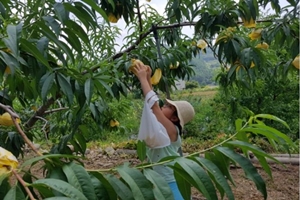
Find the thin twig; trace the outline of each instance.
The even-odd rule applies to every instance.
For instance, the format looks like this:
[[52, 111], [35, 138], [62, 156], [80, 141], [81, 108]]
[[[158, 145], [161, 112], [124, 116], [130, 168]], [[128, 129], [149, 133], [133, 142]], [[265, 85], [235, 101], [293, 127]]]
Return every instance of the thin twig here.
[[59, 100], [57, 100], [57, 102], [60, 108], [62, 108], [62, 106]]
[[12, 169], [12, 172], [17, 179], [23, 186], [28, 195], [31, 200], [35, 200], [34, 196], [33, 195], [29, 189], [26, 182], [25, 182], [15, 170], [16, 169]]
[[29, 146], [37, 155], [42, 156], [43, 154], [38, 150], [37, 149], [33, 144], [28, 138], [21, 128], [19, 124], [17, 123], [15, 118], [12, 118], [13, 122], [17, 129], [19, 133], [22, 137], [24, 140]]
[[[60, 111], [69, 109], [69, 107], [60, 107], [62, 108], [58, 108], [45, 111], [44, 114], [49, 114]], [[35, 117], [37, 117], [36, 115]]]
[[43, 133], [44, 131], [45, 137], [48, 143], [48, 138], [47, 134], [46, 127], [48, 123], [48, 122], [49, 121], [44, 118], [38, 116], [34, 116], [37, 118], [45, 122], [45, 123], [42, 128]]

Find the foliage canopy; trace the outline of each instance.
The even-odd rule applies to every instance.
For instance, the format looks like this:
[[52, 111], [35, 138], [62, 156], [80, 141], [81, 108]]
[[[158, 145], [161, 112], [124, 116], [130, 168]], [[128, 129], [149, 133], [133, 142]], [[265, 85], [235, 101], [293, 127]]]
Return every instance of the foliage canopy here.
[[[29, 139], [32, 139], [32, 127], [40, 120], [56, 115], [57, 121], [52, 129], [60, 138], [48, 154], [43, 155], [36, 150], [38, 157], [28, 161], [21, 168], [34, 165], [39, 161], [45, 162], [46, 178], [36, 180], [29, 170], [21, 179], [15, 169], [11, 169], [20, 184], [10, 186], [6, 175], [0, 177], [1, 191], [5, 199], [24, 199], [27, 195], [31, 200], [38, 197], [33, 191], [34, 187], [44, 199], [134, 199], [162, 199], [172, 199], [170, 192], [163, 180], [157, 178], [157, 174], [151, 170], [151, 164], [135, 168], [123, 165], [111, 170], [118, 173], [121, 178], [100, 170], [88, 171], [75, 161], [80, 159], [72, 154], [67, 144], [73, 144], [75, 152], [85, 153], [86, 145], [82, 132], [90, 131], [84, 120], [91, 120], [98, 125], [98, 131], [109, 123], [111, 111], [107, 104], [113, 99], [119, 99], [121, 95], [127, 95], [128, 90], [137, 86], [137, 80], [128, 71], [132, 58], [137, 58], [150, 65], [153, 71], [158, 68], [162, 70], [163, 77], [156, 88], [169, 94], [175, 79], [188, 79], [193, 73], [193, 67], [188, 65], [189, 60], [201, 50], [194, 43], [202, 38], [214, 52], [218, 59], [223, 72], [219, 76], [219, 83], [225, 87], [235, 84], [239, 87], [254, 87], [258, 76], [273, 71], [275, 75], [273, 79], [287, 77], [289, 72], [295, 70], [292, 63], [299, 53], [299, 24], [298, 1], [289, 0], [287, 8], [281, 8], [277, 0], [242, 0], [238, 2], [229, 0], [189, 1], [176, 0], [167, 2], [164, 16], [159, 15], [150, 3], [141, 5], [139, 1], [129, 0], [83, 0], [79, 1], [31, 0], [19, 1], [1, 0], [0, 5], [0, 54], [1, 108], [10, 113], [17, 129], [11, 131], [1, 130], [1, 147], [13, 142], [16, 146], [14, 154], [20, 153], [25, 142], [35, 149]], [[274, 145], [283, 144], [287, 147], [294, 144], [286, 135], [275, 129], [264, 124], [260, 119], [265, 118], [274, 120], [288, 126], [285, 122], [272, 115], [261, 114], [251, 116], [248, 121], [236, 120], [236, 134], [220, 144], [207, 150], [204, 158], [198, 158], [199, 152], [186, 157], [173, 158], [176, 164], [172, 166], [181, 192], [186, 199], [190, 199], [190, 185], [196, 188], [208, 199], [216, 199], [217, 191], [223, 196], [234, 199], [231, 189], [227, 181], [233, 182], [228, 169], [231, 164], [238, 164], [243, 168], [248, 178], [254, 181], [258, 189], [266, 200], [267, 194], [265, 183], [247, 157], [249, 151], [253, 152], [259, 160], [265, 171], [272, 175], [265, 158], [275, 159], [248, 142], [247, 133], [262, 134]], [[121, 33], [117, 27], [111, 26], [110, 21], [123, 17], [130, 33], [125, 37], [126, 43], [118, 53], [115, 49], [116, 37]], [[9, 106], [14, 107], [15, 102], [20, 102], [18, 110], [27, 110], [34, 106], [29, 115], [19, 117]], [[263, 42], [278, 48], [271, 58], [266, 50], [255, 47]], [[191, 38], [182, 34], [182, 26], [195, 26], [195, 35]], [[270, 4], [275, 13], [272, 17], [260, 16], [260, 10]], [[234, 152], [236, 146], [243, 150], [244, 156]], [[181, 61], [177, 69], [170, 69], [170, 64], [176, 65], [177, 61]], [[16, 122], [15, 118], [21, 118], [23, 130]], [[143, 156], [145, 146], [141, 144], [138, 149]]]

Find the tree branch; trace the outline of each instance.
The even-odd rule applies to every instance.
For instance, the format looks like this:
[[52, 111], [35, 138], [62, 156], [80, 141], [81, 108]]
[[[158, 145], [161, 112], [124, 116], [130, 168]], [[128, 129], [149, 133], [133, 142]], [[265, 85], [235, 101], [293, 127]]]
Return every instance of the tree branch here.
[[40, 117], [44, 116], [45, 113], [48, 109], [55, 101], [57, 99], [61, 98], [61, 94], [57, 94], [55, 100], [53, 97], [47, 100], [47, 102], [39, 108], [35, 114], [25, 123], [25, 127], [28, 129], [29, 129], [35, 124], [38, 119], [38, 117]]
[[53, 104], [55, 100], [54, 98], [50, 98], [46, 103], [39, 108], [29, 120], [25, 123], [25, 127], [29, 129], [35, 124], [38, 119], [38, 117], [39, 117], [43, 116], [47, 109]]
[[137, 4], [136, 2], [137, 6], [137, 12], [139, 24], [140, 32], [141, 34], [143, 30], [142, 21], [141, 12], [140, 11], [139, 0], [137, 0]]
[[45, 138], [47, 141], [48, 143], [48, 137], [46, 129], [48, 122], [47, 120], [41, 117], [37, 116], [35, 117], [37, 118], [45, 122], [45, 123], [42, 128], [43, 133], [44, 131], [45, 137]]
[[0, 107], [10, 114], [11, 117], [13, 122], [17, 129], [19, 133], [22, 137], [24, 140], [34, 152], [40, 156], [44, 155], [39, 151], [37, 150], [33, 144], [28, 138], [21, 128], [19, 124], [16, 122], [16, 118], [20, 118], [19, 117], [13, 110], [10, 106], [6, 106], [6, 105], [0, 103]]
[[[153, 28], [152, 26], [149, 30], [142, 34], [141, 34], [139, 39], [132, 45], [123, 51], [116, 54], [111, 57], [114, 60], [120, 57], [124, 54], [129, 52], [135, 49], [140, 43], [140, 42], [150, 34], [153, 32]], [[157, 26], [156, 27], [157, 31], [159, 29], [166, 29], [179, 27], [195, 25], [197, 23], [195, 22], [185, 22], [181, 23], [178, 23], [169, 25]]]
[[60, 108], [52, 109], [44, 112], [45, 116], [47, 114], [49, 114], [60, 111], [69, 109], [69, 107], [62, 107]]
[[[135, 49], [139, 44], [142, 40], [143, 39], [148, 36], [152, 31], [153, 33], [153, 28], [150, 28], [148, 31], [141, 35], [139, 39], [132, 45], [123, 51], [116, 54], [112, 56], [113, 61], [114, 60], [120, 57], [124, 54], [129, 52]], [[178, 23], [167, 25], [156, 26], [156, 28], [157, 30], [162, 29], [168, 29], [181, 27], [188, 26], [195, 26], [197, 22], [181, 22], [183, 23]], [[270, 22], [274, 22], [271, 20], [257, 20], [256, 23]], [[237, 22], [237, 24], [243, 24], [243, 22]]]
[[29, 189], [26, 183], [15, 170], [16, 169], [12, 169], [12, 172], [14, 175], [24, 188], [26, 192], [31, 200], [35, 200], [34, 196], [33, 195]]

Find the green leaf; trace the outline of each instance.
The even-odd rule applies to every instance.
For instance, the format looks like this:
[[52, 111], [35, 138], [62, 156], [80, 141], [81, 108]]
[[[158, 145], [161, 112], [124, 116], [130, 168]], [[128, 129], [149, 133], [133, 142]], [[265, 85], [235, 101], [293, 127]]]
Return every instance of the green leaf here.
[[22, 49], [23, 49], [28, 52], [32, 54], [37, 60], [50, 69], [50, 66], [48, 62], [44, 57], [42, 53], [41, 53], [37, 47], [27, 40], [23, 39], [21, 39], [20, 42]]
[[44, 37], [42, 37], [38, 40], [36, 42], [36, 46], [38, 50], [43, 56], [46, 60], [47, 54], [47, 53], [49, 45], [49, 40], [48, 38], [43, 36]]
[[65, 9], [73, 13], [85, 27], [88, 31], [89, 29], [90, 24], [87, 20], [89, 19], [86, 19], [84, 13], [80, 13], [82, 12], [78, 9], [78, 6], [73, 6], [72, 4], [68, 3], [64, 3], [64, 7], [67, 8]]
[[239, 131], [242, 129], [242, 125], [243, 121], [242, 119], [237, 119], [235, 122], [235, 126], [237, 131], [236, 138], [239, 140], [244, 141], [248, 141], [248, 138], [246, 133], [242, 131]]
[[84, 90], [85, 95], [87, 104], [89, 104], [92, 97], [93, 91], [93, 80], [90, 78], [86, 80], [84, 87], [85, 87]]
[[58, 165], [58, 166], [53, 167], [47, 170], [47, 173], [46, 178], [52, 178], [61, 180], [67, 182], [67, 179], [63, 171], [62, 167]]
[[130, 187], [134, 197], [136, 199], [142, 200], [143, 199], [154, 199], [154, 195], [152, 190], [148, 190], [153, 187], [152, 186], [151, 181], [150, 183], [143, 174], [138, 170], [133, 168], [129, 168], [128, 166], [124, 165], [117, 167], [117, 171], [118, 171], [120, 175], [123, 179], [129, 186]]
[[80, 145], [82, 152], [80, 153], [84, 154], [86, 150], [86, 142], [87, 142], [82, 133], [78, 132], [80, 133], [77, 132], [74, 136], [76, 140], [77, 140], [79, 145]]
[[90, 103], [89, 106], [91, 113], [94, 119], [95, 118], [96, 121], [97, 119], [98, 121], [99, 117], [97, 110], [98, 111], [97, 105], [96, 107], [95, 103]]
[[277, 14], [280, 12], [281, 12], [280, 5], [279, 3], [281, 2], [277, 0], [271, 0], [271, 7], [275, 10]]
[[300, 46], [299, 41], [298, 39], [295, 39], [292, 45], [289, 50], [289, 51], [292, 56], [292, 58], [295, 58], [299, 53], [299, 44]]
[[254, 116], [255, 119], [260, 118], [268, 119], [276, 121], [281, 123], [287, 127], [289, 130], [290, 128], [286, 122], [277, 117], [273, 115], [267, 114], [259, 114]]
[[112, 7], [114, 11], [115, 9], [115, 4], [113, 0], [108, 0], [108, 2]]
[[3, 175], [0, 175], [0, 189], [1, 187], [0, 194], [0, 199], [3, 200], [4, 197], [8, 192], [11, 188], [11, 186], [9, 181], [9, 177], [8, 175], [10, 174], [5, 175], [1, 174]]
[[2, 173], [4, 174], [0, 174], [0, 187], [3, 181], [7, 181], [7, 179], [10, 175], [10, 173]]
[[112, 91], [110, 86], [105, 82], [99, 79], [96, 80], [109, 92], [112, 97], [114, 97], [114, 93]]
[[260, 164], [268, 175], [269, 175], [270, 178], [273, 179], [272, 174], [272, 172], [268, 163], [265, 157], [258, 154], [259, 155], [254, 154], [255, 156], [258, 160]]
[[97, 18], [94, 12], [91, 11], [90, 7], [89, 7], [85, 4], [78, 1], [79, 2], [74, 2], [75, 6], [79, 11], [84, 19], [87, 20], [87, 21], [92, 27], [94, 30], [97, 26], [98, 28], [97, 19]]
[[46, 20], [47, 25], [50, 26], [57, 36], [59, 36], [61, 31], [60, 24], [58, 23], [54, 17], [50, 16], [43, 16], [42, 18], [45, 22]]
[[[42, 197], [44, 198], [42, 199], [55, 196], [55, 193], [53, 193], [53, 190], [45, 185], [39, 184], [41, 185], [36, 185], [31, 189], [35, 189], [41, 196]], [[62, 194], [60, 193], [56, 191], [56, 194]]]
[[[32, 178], [35, 178], [31, 173], [29, 168], [29, 171], [26, 171], [23, 176], [22, 179], [27, 183], [32, 183]], [[34, 188], [29, 187], [28, 188], [31, 192], [34, 198], [38, 199], [38, 195], [36, 193], [33, 189]], [[24, 194], [28, 194], [27, 193], [24, 186], [23, 186], [19, 181], [17, 185], [20, 187]]]
[[146, 145], [145, 141], [138, 140], [137, 145], [137, 151], [138, 157], [140, 161], [144, 161], [146, 158]]
[[46, 24], [42, 22], [38, 22], [37, 25], [40, 29], [43, 34], [48, 38], [54, 42], [65, 54], [66, 52], [66, 54], [72, 63], [74, 63], [74, 56], [71, 50], [66, 44], [59, 40], [57, 36], [51, 31], [49, 27], [45, 25]]
[[88, 200], [84, 195], [83, 193], [82, 193], [78, 190], [68, 183], [57, 179], [40, 179], [31, 184], [32, 187], [41, 186], [45, 185], [63, 194], [66, 196], [76, 200]]
[[63, 166], [63, 170], [68, 180], [69, 184], [70, 184], [84, 194], [85, 197], [89, 199], [87, 200], [95, 200], [97, 199], [95, 193], [94, 188], [93, 186], [89, 175], [83, 166], [76, 164], [73, 162], [71, 163]]
[[267, 194], [266, 185], [260, 174], [259, 174], [257, 170], [253, 165], [250, 160], [237, 153], [230, 149], [226, 147], [216, 147], [215, 150], [218, 151], [226, 156], [231, 159], [234, 163], [238, 163], [241, 166], [245, 173], [246, 177], [253, 181], [255, 184], [258, 190], [263, 194], [265, 200], [266, 198], [267, 200]]
[[279, 162], [276, 158], [265, 152], [259, 148], [258, 147], [246, 142], [240, 141], [230, 141], [225, 144], [227, 144], [239, 147], [240, 148], [247, 153], [249, 151], [250, 151], [256, 156], [259, 161], [261, 165], [271, 178], [272, 178], [272, 174], [269, 166], [265, 158], [265, 157], [269, 158], [269, 159], [274, 161], [279, 164], [280, 164], [280, 160]]
[[9, 9], [10, 5], [9, 6], [10, 2], [9, 0], [2, 0], [1, 3], [6, 9]]
[[153, 170], [149, 169], [144, 169], [143, 172], [145, 176], [153, 185], [153, 190], [155, 198], [155, 199], [159, 200], [157, 199], [173, 200], [174, 198], [173, 194], [168, 184], [165, 179], [158, 174], [158, 173]]
[[[99, 199], [99, 194], [105, 200], [106, 199], [117, 200], [117, 194], [113, 187], [112, 186], [109, 182], [101, 173], [97, 172], [89, 172], [91, 175], [92, 176], [98, 179], [102, 185], [105, 189], [105, 191], [101, 190], [101, 194], [99, 190], [99, 193], [98, 192], [99, 189], [95, 189], [96, 193], [98, 196]], [[94, 186], [95, 187], [95, 183]]]
[[3, 4], [2, 3], [1, 1], [0, 3], [0, 13], [5, 20], [6, 16], [6, 10]]
[[251, 62], [253, 59], [253, 52], [251, 48], [247, 48], [243, 49], [240, 53], [241, 59], [241, 61], [244, 66], [250, 66]]
[[25, 196], [22, 191], [19, 187], [15, 185], [15, 186], [12, 187], [5, 196], [3, 200], [24, 200], [26, 199]]
[[205, 158], [211, 161], [217, 166], [218, 166], [223, 175], [235, 186], [234, 180], [233, 179], [231, 175], [229, 170], [230, 168], [230, 163], [228, 158], [219, 152], [214, 150], [214, 153], [210, 152], [206, 152], [205, 154]]
[[46, 100], [47, 95], [52, 86], [54, 82], [54, 80], [55, 74], [53, 73], [47, 72], [49, 73], [47, 73], [41, 78], [40, 83], [42, 85], [41, 94], [41, 98], [44, 100]]
[[59, 197], [55, 196], [57, 197], [52, 197], [46, 198], [43, 200], [74, 200], [72, 198], [66, 197]]
[[188, 179], [189, 183], [190, 183], [196, 188], [208, 199], [218, 199], [215, 188], [210, 178], [203, 168], [196, 162], [190, 159], [189, 159], [181, 157], [176, 159], [177, 164], [181, 166], [182, 170], [183, 170], [188, 174], [190, 178]]
[[7, 30], [8, 38], [3, 38], [3, 40], [7, 47], [11, 50], [13, 55], [17, 58], [19, 57], [19, 52], [18, 45], [20, 37], [22, 30], [22, 24], [20, 24], [16, 26], [14, 25], [9, 25], [7, 26]]
[[84, 2], [88, 5], [92, 7], [91, 8], [98, 12], [107, 22], [108, 20], [108, 18], [106, 14], [103, 9], [102, 9], [92, 0], [81, 0]]
[[65, 24], [66, 21], [69, 20], [69, 12], [66, 10], [65, 9], [62, 3], [58, 3], [56, 2], [53, 6], [54, 9], [57, 16], [62, 23], [63, 24]]
[[[56, 166], [47, 170], [47, 174], [46, 178], [52, 178], [60, 180], [67, 182], [67, 179], [61, 167], [61, 166], [56, 167]], [[55, 190], [52, 190], [53, 194], [56, 196], [64, 196], [63, 194]], [[29, 182], [32, 183], [32, 182], [33, 181]]]
[[47, 154], [49, 155], [45, 155], [32, 158], [24, 162], [20, 167], [21, 169], [29, 165], [33, 166], [35, 164], [39, 161], [42, 160], [49, 158], [79, 158], [79, 156], [70, 155], [58, 154]]
[[234, 66], [231, 66], [227, 74], [227, 81], [229, 82], [231, 78], [235, 73], [235, 71], [237, 67], [237, 65], [232, 65]]
[[17, 68], [18, 69], [19, 67], [19, 62], [15, 59], [17, 58], [15, 58], [9, 54], [6, 53], [2, 51], [0, 51], [1, 55], [2, 55], [2, 59], [10, 69], [12, 75], [14, 75]]
[[97, 200], [104, 200], [109, 199], [109, 196], [105, 188], [101, 182], [95, 177], [91, 175], [90, 178], [94, 188], [96, 197], [97, 197]]
[[72, 138], [71, 138], [69, 142], [70, 142], [70, 143], [74, 148], [74, 152], [81, 152], [82, 153], [83, 152], [80, 146], [77, 142], [77, 141]]
[[58, 82], [61, 88], [61, 89], [66, 96], [67, 96], [69, 104], [72, 104], [73, 102], [74, 95], [72, 89], [70, 82], [63, 74], [58, 73], [57, 76]]
[[278, 163], [279, 165], [280, 163], [276, 158], [265, 152], [261, 149], [256, 146], [253, 145], [249, 143], [243, 141], [239, 141], [235, 140], [236, 141], [229, 141], [225, 144], [233, 145], [231, 146], [236, 146], [242, 149], [244, 149], [248, 151], [250, 151], [256, 155], [260, 155], [261, 156], [266, 157]]
[[257, 8], [256, 10], [257, 6], [257, 1], [247, 0], [243, 1], [246, 3], [247, 7], [249, 10], [252, 18], [255, 20], [258, 13]]
[[114, 189], [114, 190], [117, 194], [120, 199], [125, 200], [133, 200], [134, 198], [132, 192], [125, 183], [124, 183], [118, 179], [114, 176], [110, 174], [109, 174], [105, 176], [108, 181]]
[[214, 182], [221, 187], [222, 191], [221, 189], [220, 194], [223, 190], [225, 192], [229, 200], [234, 200], [234, 195], [232, 191], [230, 186], [224, 176], [220, 170], [217, 165], [214, 164], [214, 163], [207, 159], [199, 157], [195, 158], [194, 156], [193, 160], [194, 159], [201, 164], [201, 166], [207, 170], [209, 174], [213, 177]]
[[191, 199], [191, 185], [188, 179], [190, 179], [189, 175], [176, 163], [175, 162], [174, 166], [170, 166], [174, 171], [174, 175], [176, 182], [176, 183], [181, 194], [184, 199]]
[[90, 45], [90, 41], [86, 33], [81, 26], [80, 26], [75, 22], [71, 20], [66, 21], [65, 23], [68, 27], [71, 30], [86, 44], [89, 49], [91, 48]]
[[265, 136], [269, 139], [274, 139], [276, 142], [281, 143], [285, 142], [289, 145], [294, 146], [294, 144], [290, 138], [286, 135], [274, 128], [261, 124], [253, 124], [243, 129], [243, 131], [257, 133], [255, 134], [260, 134]]
[[67, 34], [65, 35], [61, 35], [61, 37], [63, 37], [78, 53], [80, 56], [82, 53], [82, 47], [81, 42], [78, 37], [75, 33], [74, 30], [68, 29], [69, 28], [64, 28], [63, 31]]

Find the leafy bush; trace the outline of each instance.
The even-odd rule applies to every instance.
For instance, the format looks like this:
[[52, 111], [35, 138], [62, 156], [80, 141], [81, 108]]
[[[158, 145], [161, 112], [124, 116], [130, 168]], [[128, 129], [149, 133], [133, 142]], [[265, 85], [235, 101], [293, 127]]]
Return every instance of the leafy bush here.
[[186, 84], [185, 88], [187, 89], [191, 89], [198, 88], [199, 87], [199, 83], [196, 81], [187, 81]]
[[[127, 98], [123, 97], [118, 100], [113, 100], [107, 104], [107, 108], [105, 112], [103, 112], [103, 119], [101, 125], [102, 129], [99, 129], [97, 124], [90, 122], [90, 124], [95, 124], [91, 128], [99, 132], [93, 131], [87, 131], [85, 136], [88, 141], [93, 140], [107, 140], [109, 139], [114, 140], [114, 138], [123, 139], [128, 138], [132, 135], [136, 135], [138, 131], [139, 125], [139, 120], [137, 120], [141, 117], [142, 107], [142, 103], [143, 103], [140, 99], [135, 101], [131, 95]], [[109, 124], [111, 120], [116, 120], [119, 124], [113, 127]]]
[[269, 125], [271, 125], [285, 133], [295, 140], [295, 139], [299, 138], [299, 83], [298, 85], [299, 77], [293, 73], [288, 79], [283, 80], [283, 79], [270, 81], [270, 79], [264, 80], [260, 80], [262, 79], [256, 81], [256, 87], [249, 90], [241, 90], [237, 87], [233, 87], [231, 91], [227, 93], [219, 93], [216, 97], [216, 102], [218, 106], [225, 105], [222, 109], [224, 113], [228, 113], [226, 117], [233, 122], [234, 119], [239, 118], [245, 118], [249, 117], [253, 113], [262, 113], [271, 114], [279, 117], [285, 121], [289, 123], [289, 128], [285, 127], [280, 124], [276, 124], [272, 121], [265, 120], [264, 122]]
[[196, 137], [202, 140], [208, 140], [213, 139], [219, 134], [223, 132], [229, 134], [233, 132], [233, 127], [229, 120], [229, 119], [226, 112], [225, 105], [216, 103], [214, 99], [206, 99], [208, 100], [203, 100], [202, 99], [201, 104], [196, 104], [194, 105], [196, 113], [195, 118], [188, 124], [187, 124], [185, 128], [186, 128], [188, 133], [185, 137], [193, 136], [191, 137]]

